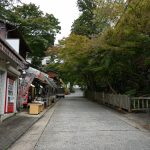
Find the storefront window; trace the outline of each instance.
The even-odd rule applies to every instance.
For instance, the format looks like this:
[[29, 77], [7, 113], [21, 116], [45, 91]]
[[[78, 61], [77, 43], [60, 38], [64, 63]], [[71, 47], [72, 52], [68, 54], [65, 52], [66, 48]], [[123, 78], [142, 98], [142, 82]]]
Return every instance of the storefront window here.
[[14, 81], [8, 78], [8, 103], [11, 102], [9, 103], [14, 102], [14, 95], [13, 97], [14, 89]]
[[13, 113], [14, 111], [14, 100], [15, 102], [14, 97], [15, 92], [14, 89], [15, 91], [14, 84], [16, 82], [13, 82], [15, 81], [9, 78], [7, 80], [7, 88], [8, 86], [7, 91], [7, 113]]

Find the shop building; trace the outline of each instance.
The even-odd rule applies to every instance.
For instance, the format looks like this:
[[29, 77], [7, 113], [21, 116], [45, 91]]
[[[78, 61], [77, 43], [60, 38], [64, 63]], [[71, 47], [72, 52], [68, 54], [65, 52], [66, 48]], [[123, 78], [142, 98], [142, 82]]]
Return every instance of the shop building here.
[[6, 116], [5, 114], [11, 113], [15, 113], [16, 112], [17, 96], [17, 91], [18, 79], [21, 74], [21, 69], [22, 71], [25, 67], [26, 63], [24, 59], [11, 48], [9, 44], [4, 41], [0, 38], [0, 115], [1, 119]]
[[[17, 30], [15, 26], [7, 22], [1, 21], [0, 19], [0, 120], [2, 120], [13, 114], [17, 112], [17, 108], [18, 88], [18, 79], [22, 72], [22, 70], [26, 69], [28, 64], [25, 60], [24, 58], [26, 57], [27, 46], [25, 42]], [[22, 53], [22, 57], [21, 55]]]

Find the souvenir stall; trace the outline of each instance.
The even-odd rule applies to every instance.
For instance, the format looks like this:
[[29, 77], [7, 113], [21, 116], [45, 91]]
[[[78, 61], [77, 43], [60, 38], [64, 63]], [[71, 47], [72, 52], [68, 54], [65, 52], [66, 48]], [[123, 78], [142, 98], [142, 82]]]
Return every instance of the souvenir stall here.
[[24, 108], [25, 108], [34, 103], [34, 104], [41, 103], [46, 107], [51, 104], [52, 98], [52, 97], [54, 94], [55, 89], [54, 84], [49, 78], [48, 75], [38, 70], [31, 67], [30, 67], [26, 70], [26, 74], [22, 78], [20, 81], [20, 85], [19, 96], [20, 102]]
[[53, 97], [52, 97], [54, 94], [55, 88], [51, 80], [48, 76], [48, 75], [38, 70], [31, 67], [29, 68], [28, 68], [27, 72], [33, 73], [35, 76], [35, 77], [32, 83], [32, 89], [34, 86], [34, 92], [31, 92], [35, 94], [32, 94], [32, 99], [35, 101], [43, 101], [47, 104], [44, 105], [48, 105], [50, 103], [47, 101], [51, 101]]

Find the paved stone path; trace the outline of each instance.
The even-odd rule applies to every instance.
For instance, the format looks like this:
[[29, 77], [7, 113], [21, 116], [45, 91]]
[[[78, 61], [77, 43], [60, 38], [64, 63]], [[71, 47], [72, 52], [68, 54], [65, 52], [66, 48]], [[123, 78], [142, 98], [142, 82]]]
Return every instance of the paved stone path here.
[[14, 116], [8, 119], [2, 123], [0, 123], [0, 150], [5, 150], [13, 143], [24, 133], [38, 120], [38, 118], [32, 117], [21, 116], [17, 115], [18, 116]]
[[36, 150], [150, 150], [150, 136], [149, 132], [142, 131], [136, 128], [133, 124], [128, 121], [123, 117], [117, 113], [105, 107], [89, 101], [87, 99], [79, 97], [67, 97], [69, 98], [61, 99], [58, 103], [52, 115], [47, 124], [34, 148]]
[[[24, 134], [37, 122], [39, 122], [39, 121], [51, 107], [53, 107], [54, 104], [53, 104], [50, 106], [41, 113], [37, 115], [30, 115], [26, 112], [21, 112], [15, 115], [10, 118], [7, 119], [2, 122], [0, 122], [0, 150], [5, 150], [9, 148], [12, 144], [16, 142], [16, 140], [20, 139], [20, 137]], [[18, 150], [22, 150], [22, 146], [21, 148]], [[16, 148], [15, 150], [17, 150]]]

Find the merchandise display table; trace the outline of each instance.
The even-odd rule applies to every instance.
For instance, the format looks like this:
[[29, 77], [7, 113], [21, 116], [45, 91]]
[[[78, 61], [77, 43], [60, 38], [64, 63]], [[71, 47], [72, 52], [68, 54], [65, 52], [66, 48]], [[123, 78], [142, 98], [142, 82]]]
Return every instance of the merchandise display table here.
[[28, 105], [30, 106], [29, 113], [29, 114], [33, 114], [37, 115], [38, 114], [44, 110], [44, 105], [39, 103], [29, 103]]

